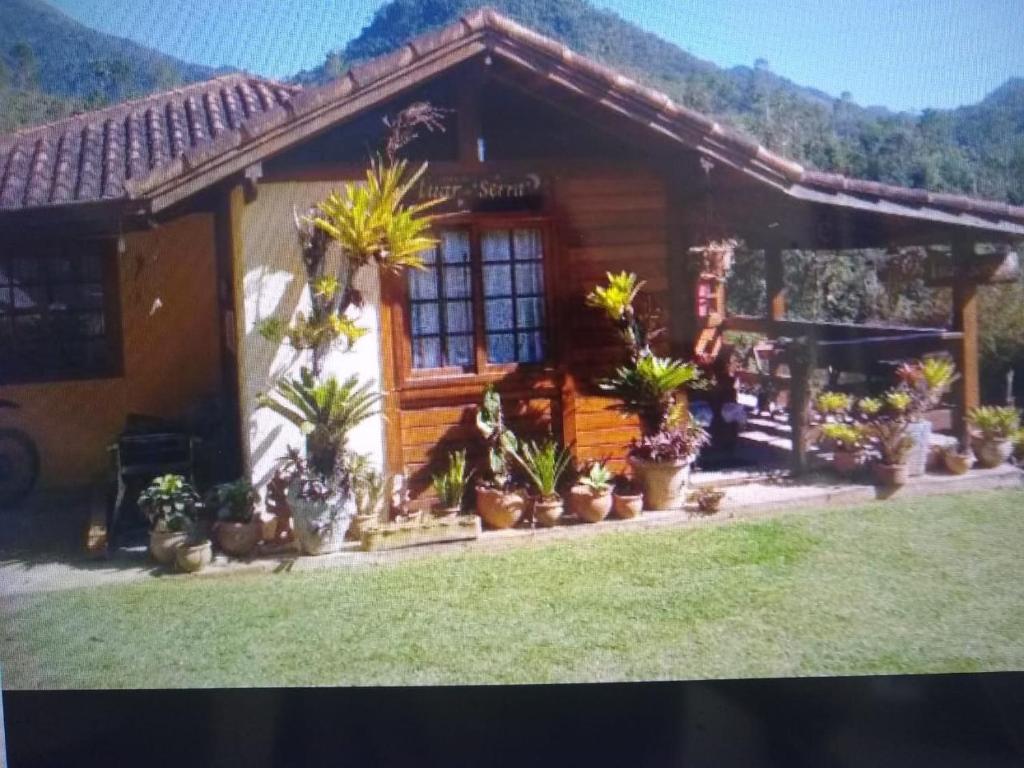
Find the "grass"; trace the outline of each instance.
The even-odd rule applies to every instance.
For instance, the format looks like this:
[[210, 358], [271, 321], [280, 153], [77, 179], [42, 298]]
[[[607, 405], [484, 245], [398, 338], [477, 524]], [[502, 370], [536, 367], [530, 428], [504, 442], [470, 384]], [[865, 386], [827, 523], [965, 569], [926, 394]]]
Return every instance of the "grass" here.
[[1003, 491], [905, 500], [698, 529], [613, 534], [495, 553], [443, 555], [377, 567], [187, 580], [162, 580], [25, 597], [5, 606], [0, 641], [4, 683], [10, 688], [489, 683], [946, 672], [1024, 669], [1024, 492]]

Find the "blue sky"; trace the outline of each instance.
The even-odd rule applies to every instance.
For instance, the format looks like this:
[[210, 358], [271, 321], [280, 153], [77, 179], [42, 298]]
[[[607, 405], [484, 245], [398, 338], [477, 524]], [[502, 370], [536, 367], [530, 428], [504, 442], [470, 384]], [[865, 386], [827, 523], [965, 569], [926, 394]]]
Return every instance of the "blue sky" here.
[[[718, 65], [752, 64], [758, 58], [766, 59], [774, 71], [801, 84], [812, 86], [834, 95], [850, 90], [856, 103], [912, 110], [974, 103], [1011, 76], [1024, 76], [1024, 0], [594, 0], [595, 5], [607, 8]], [[213, 65], [228, 65], [279, 78], [320, 63], [328, 49], [339, 48], [361, 30], [384, 0], [49, 0], [89, 26], [133, 39], [187, 60]]]

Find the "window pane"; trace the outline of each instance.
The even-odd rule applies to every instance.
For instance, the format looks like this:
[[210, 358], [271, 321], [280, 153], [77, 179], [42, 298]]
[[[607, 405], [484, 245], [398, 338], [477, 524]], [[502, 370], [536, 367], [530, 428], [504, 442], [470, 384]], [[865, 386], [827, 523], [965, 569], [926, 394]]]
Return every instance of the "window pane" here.
[[473, 360], [473, 341], [471, 335], [456, 335], [449, 337], [448, 342], [447, 356], [449, 365], [460, 366], [469, 366]]
[[516, 289], [518, 295], [539, 295], [543, 293], [543, 267], [541, 262], [533, 262], [535, 263], [515, 264], [515, 271]]
[[517, 340], [518, 362], [539, 362], [544, 358], [542, 332], [517, 333]]
[[443, 262], [447, 264], [468, 263], [470, 259], [470, 249], [469, 232], [465, 230], [443, 230], [439, 239]]
[[101, 282], [103, 278], [102, 271], [102, 262], [100, 257], [96, 254], [90, 254], [80, 259], [80, 264], [79, 279], [84, 282]]
[[412, 305], [412, 332], [414, 336], [419, 336], [429, 334], [436, 334], [440, 333], [438, 304], [416, 304]]
[[[11, 289], [0, 285], [0, 313], [11, 310]], [[2, 324], [2, 319], [0, 319], [0, 324]]]
[[513, 305], [511, 299], [493, 299], [487, 301], [485, 305], [486, 327], [488, 331], [497, 330], [514, 329], [513, 316]]
[[509, 232], [506, 230], [491, 230], [483, 232], [481, 239], [482, 260], [485, 262], [502, 261], [509, 261], [511, 258]]
[[444, 287], [445, 297], [449, 299], [467, 298], [471, 297], [472, 291], [469, 267], [456, 267], [445, 267], [444, 272]]
[[471, 333], [473, 329], [473, 321], [471, 308], [472, 304], [468, 301], [461, 301], [459, 302], [448, 302], [446, 309], [446, 323], [448, 333]]
[[103, 293], [101, 285], [87, 284], [59, 284], [52, 287], [50, 305], [51, 310], [56, 309], [79, 309], [102, 308]]
[[517, 328], [531, 328], [543, 326], [543, 303], [541, 299], [536, 297], [517, 299]]
[[45, 267], [49, 279], [54, 282], [66, 282], [74, 279], [73, 258], [65, 255], [66, 256], [58, 256], [46, 259], [46, 263]]
[[508, 363], [515, 362], [515, 345], [514, 334], [489, 334], [487, 339], [488, 345], [488, 358], [490, 363]]
[[438, 295], [437, 273], [434, 269], [429, 267], [425, 270], [410, 269], [407, 272], [409, 279], [410, 298], [414, 299], [436, 299]]
[[506, 264], [504, 265], [483, 265], [484, 287], [485, 296], [510, 296], [512, 291], [511, 266]]
[[42, 261], [36, 256], [30, 257], [16, 257], [12, 259], [12, 263], [13, 279], [15, 283], [38, 283], [44, 279], [44, 274], [41, 268]]
[[514, 231], [514, 239], [515, 259], [519, 261], [527, 259], [541, 259], [543, 250], [542, 239], [540, 231], [536, 229], [518, 229]]
[[437, 337], [416, 339], [413, 342], [413, 366], [416, 368], [434, 368], [441, 367], [442, 361], [440, 350], [440, 339]]

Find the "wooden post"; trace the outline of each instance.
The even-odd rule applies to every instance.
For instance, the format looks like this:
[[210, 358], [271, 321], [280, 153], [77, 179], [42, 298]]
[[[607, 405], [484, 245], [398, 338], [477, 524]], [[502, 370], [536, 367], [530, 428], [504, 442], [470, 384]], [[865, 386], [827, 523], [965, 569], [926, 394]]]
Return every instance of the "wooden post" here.
[[786, 309], [784, 264], [782, 257], [782, 249], [776, 245], [769, 245], [764, 248], [764, 264], [767, 295], [767, 318], [774, 321], [784, 320]]
[[953, 247], [954, 272], [952, 329], [964, 334], [955, 347], [955, 360], [961, 376], [955, 391], [954, 428], [958, 438], [966, 444], [968, 436], [968, 429], [965, 419], [967, 412], [980, 404], [980, 382], [978, 328], [977, 283], [965, 278], [967, 262], [974, 254], [973, 243], [955, 243]]
[[803, 337], [790, 343], [787, 349], [786, 357], [790, 372], [789, 414], [792, 444], [791, 467], [792, 474], [796, 476], [804, 474], [808, 468], [807, 445], [807, 435], [809, 419], [811, 380], [815, 366], [816, 350], [816, 339], [808, 337]]

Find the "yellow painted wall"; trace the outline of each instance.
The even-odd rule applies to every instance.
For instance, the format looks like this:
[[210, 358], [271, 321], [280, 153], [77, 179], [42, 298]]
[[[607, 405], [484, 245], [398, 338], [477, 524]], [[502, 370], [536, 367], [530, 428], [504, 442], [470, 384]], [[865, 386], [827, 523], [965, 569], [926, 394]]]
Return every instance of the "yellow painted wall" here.
[[0, 396], [20, 403], [21, 411], [7, 411], [0, 418], [25, 429], [34, 437], [41, 454], [41, 487], [55, 488], [79, 486], [93, 481], [108, 465], [106, 448], [122, 429], [128, 412], [174, 418], [200, 399], [218, 393], [221, 384], [220, 343], [213, 219], [210, 215], [189, 215], [151, 231], [126, 236], [126, 252], [118, 257], [124, 360], [124, 377], [98, 380], [0, 386]]

